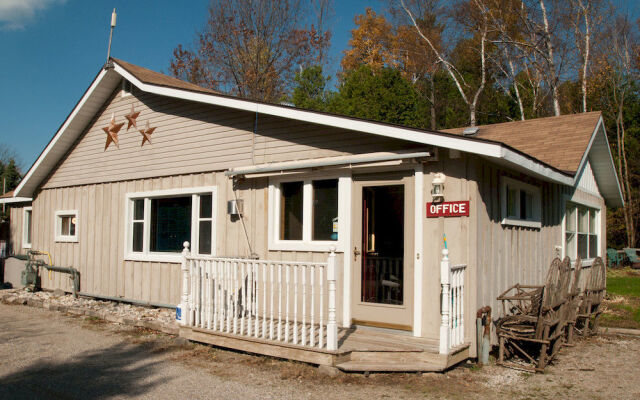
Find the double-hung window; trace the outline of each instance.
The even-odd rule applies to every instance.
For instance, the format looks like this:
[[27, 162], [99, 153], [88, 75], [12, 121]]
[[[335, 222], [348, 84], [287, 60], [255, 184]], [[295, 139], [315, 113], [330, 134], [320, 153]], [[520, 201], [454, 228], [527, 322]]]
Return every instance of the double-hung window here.
[[273, 180], [270, 185], [269, 242], [270, 250], [291, 250], [326, 251], [332, 246], [341, 247], [347, 222], [346, 214], [340, 218], [342, 213], [347, 213], [339, 205], [345, 202], [348, 183], [348, 178], [342, 177], [315, 177], [283, 180]]
[[513, 225], [537, 228], [541, 228], [541, 193], [540, 188], [532, 185], [509, 178], [503, 177], [501, 187], [502, 225]]
[[32, 207], [25, 207], [23, 213], [23, 233], [22, 248], [31, 248], [32, 236]]
[[573, 260], [579, 257], [583, 260], [590, 260], [600, 255], [599, 246], [599, 237], [600, 233], [599, 222], [599, 210], [570, 202], [566, 204], [565, 219], [565, 254]]
[[190, 243], [190, 250], [193, 254], [210, 255], [215, 252], [215, 188], [208, 187], [127, 194], [127, 219], [126, 250], [125, 259], [137, 260], [175, 262], [179, 262], [185, 241]]
[[55, 242], [78, 242], [77, 227], [77, 220], [78, 210], [65, 210], [63, 211], [56, 211], [55, 216]]

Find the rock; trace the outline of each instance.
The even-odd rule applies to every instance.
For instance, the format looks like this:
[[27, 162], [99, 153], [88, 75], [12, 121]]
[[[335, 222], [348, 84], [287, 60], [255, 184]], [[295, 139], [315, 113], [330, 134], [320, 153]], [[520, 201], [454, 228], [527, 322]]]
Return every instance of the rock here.
[[321, 375], [332, 377], [336, 377], [340, 375], [342, 372], [337, 368], [332, 366], [324, 365], [319, 365], [318, 368], [318, 373]]
[[55, 289], [53, 292], [53, 297], [57, 298], [65, 296], [66, 294], [63, 290], [59, 289]]

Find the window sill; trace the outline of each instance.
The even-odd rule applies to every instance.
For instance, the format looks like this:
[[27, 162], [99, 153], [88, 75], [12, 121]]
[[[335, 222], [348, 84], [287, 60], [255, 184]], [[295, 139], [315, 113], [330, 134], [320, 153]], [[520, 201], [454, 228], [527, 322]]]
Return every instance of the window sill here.
[[148, 254], [140, 253], [130, 253], [125, 255], [125, 261], [133, 261], [152, 262], [175, 263], [182, 263], [182, 255], [179, 253], [146, 253]]
[[299, 251], [322, 252], [330, 252], [332, 247], [334, 247], [336, 252], [343, 252], [343, 246], [337, 241], [320, 241], [314, 242], [292, 241], [280, 241], [280, 240], [269, 244], [269, 251]]
[[22, 247], [24, 249], [30, 249], [32, 248], [32, 244], [28, 243], [30, 244], [23, 244]]
[[56, 236], [55, 238], [55, 242], [78, 243], [78, 239], [77, 236]]
[[541, 222], [537, 221], [533, 221], [514, 219], [504, 218], [501, 222], [502, 225], [517, 226], [519, 226], [540, 229], [541, 227]]

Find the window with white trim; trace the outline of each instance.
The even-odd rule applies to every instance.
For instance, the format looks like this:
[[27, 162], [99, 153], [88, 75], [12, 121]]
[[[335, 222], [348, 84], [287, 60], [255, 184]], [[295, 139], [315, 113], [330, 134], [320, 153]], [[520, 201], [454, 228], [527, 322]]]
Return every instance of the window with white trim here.
[[22, 248], [31, 248], [32, 236], [32, 207], [25, 207], [23, 210], [23, 233]]
[[78, 210], [64, 210], [55, 212], [55, 241], [60, 242], [78, 242], [77, 221]]
[[599, 246], [600, 225], [599, 224], [599, 210], [574, 203], [569, 202], [566, 204], [565, 219], [565, 254], [574, 260], [578, 257], [584, 260], [594, 259], [600, 255]]
[[514, 225], [538, 228], [541, 228], [541, 191], [539, 187], [522, 182], [509, 178], [503, 177], [501, 187], [502, 225]]
[[127, 207], [128, 213], [126, 242], [126, 259], [156, 261], [179, 262], [184, 242], [190, 242], [190, 249], [193, 254], [210, 255], [215, 252], [215, 228], [214, 224], [215, 198], [215, 188], [195, 188], [186, 189], [127, 194]]
[[340, 231], [348, 228], [342, 226], [348, 222], [345, 216], [341, 222], [338, 213], [347, 211], [340, 208], [340, 204], [345, 201], [345, 193], [341, 187], [348, 184], [347, 178], [327, 177], [297, 178], [271, 181], [270, 193], [269, 248], [276, 250], [294, 250], [325, 251], [331, 246], [341, 247], [341, 238]]

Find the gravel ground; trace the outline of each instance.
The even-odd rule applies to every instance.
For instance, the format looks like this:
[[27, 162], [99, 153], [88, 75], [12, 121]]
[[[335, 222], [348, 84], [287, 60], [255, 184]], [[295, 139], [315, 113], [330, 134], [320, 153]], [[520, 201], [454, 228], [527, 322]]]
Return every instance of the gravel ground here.
[[93, 317], [66, 315], [37, 308], [0, 304], [0, 398], [23, 399], [45, 398], [62, 399], [148, 398], [159, 399], [207, 398], [244, 399], [287, 398], [343, 398], [358, 399], [401, 398], [534, 398], [629, 399], [640, 398], [640, 388], [637, 382], [637, 370], [640, 365], [640, 339], [628, 337], [598, 337], [578, 342], [576, 347], [563, 349], [557, 362], [548, 368], [546, 374], [530, 374], [490, 365], [481, 369], [462, 366], [443, 374], [373, 374], [368, 377], [358, 374], [343, 374], [333, 378], [319, 374], [318, 369], [309, 365], [211, 348], [207, 346], [187, 343], [172, 336], [141, 328], [108, 323]]

